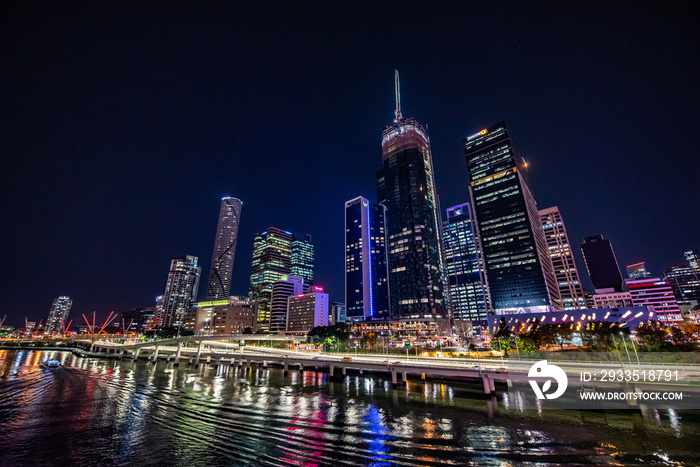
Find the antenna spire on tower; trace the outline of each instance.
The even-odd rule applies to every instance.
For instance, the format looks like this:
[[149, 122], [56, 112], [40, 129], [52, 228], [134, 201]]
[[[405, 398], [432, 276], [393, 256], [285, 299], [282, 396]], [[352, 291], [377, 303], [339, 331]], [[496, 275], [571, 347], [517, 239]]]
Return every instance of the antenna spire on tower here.
[[395, 70], [395, 96], [396, 100], [395, 121], [398, 122], [402, 118], [401, 114], [400, 101], [400, 91], [399, 78], [399, 74], [398, 70]]

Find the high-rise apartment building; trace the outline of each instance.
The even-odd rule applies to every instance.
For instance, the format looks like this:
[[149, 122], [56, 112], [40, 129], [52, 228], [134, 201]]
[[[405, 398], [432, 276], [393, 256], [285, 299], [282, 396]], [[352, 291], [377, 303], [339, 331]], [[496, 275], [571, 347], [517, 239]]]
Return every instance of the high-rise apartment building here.
[[198, 257], [189, 255], [172, 259], [165, 290], [162, 301], [162, 327], [180, 326], [183, 322], [184, 315], [191, 305], [196, 299], [201, 271], [201, 267], [198, 264]]
[[[377, 172], [378, 202], [386, 207], [387, 243], [390, 292], [390, 309], [393, 318], [423, 318], [432, 319], [446, 317], [447, 313], [438, 220], [436, 192], [433, 165], [428, 134], [425, 128], [414, 119], [403, 118], [401, 113], [398, 71], [395, 78], [396, 98], [396, 109], [394, 123], [385, 129], [382, 136], [382, 154], [383, 168]], [[349, 310], [351, 303], [345, 300]]]
[[562, 310], [562, 305], [556, 280], [535, 200], [529, 188], [526, 173], [527, 164], [514, 146], [504, 123], [500, 123], [463, 139], [470, 180], [471, 203], [475, 217], [477, 235], [483, 255], [485, 275], [489, 291], [489, 308], [499, 315], [518, 312]]
[[[249, 297], [258, 302], [258, 324], [261, 329], [270, 330], [270, 304], [272, 293], [272, 287], [275, 282], [284, 279], [291, 274], [292, 268], [301, 274], [304, 281], [313, 281], [313, 248], [310, 235], [301, 235], [270, 226], [266, 231], [256, 234], [254, 240], [249, 291]], [[293, 242], [298, 242], [293, 249]]]
[[386, 319], [390, 317], [390, 307], [387, 254], [386, 249], [386, 209], [383, 205], [371, 203], [363, 197], [357, 197], [345, 203], [345, 298], [347, 318], [355, 320], [374, 319]]
[[632, 280], [650, 278], [651, 274], [646, 269], [645, 262], [640, 262], [626, 266], [626, 270], [628, 278]]
[[611, 243], [601, 235], [585, 237], [581, 247], [588, 272], [595, 289], [606, 289], [611, 288], [618, 292], [621, 292], [623, 283], [618, 263], [615, 256]]
[[59, 296], [53, 300], [50, 310], [46, 325], [46, 331], [50, 333], [63, 332], [65, 327], [68, 323], [67, 319], [72, 305], [72, 299], [68, 296]]
[[229, 296], [239, 225], [242, 203], [238, 198], [226, 197], [222, 199], [219, 216], [207, 292], [207, 297], [211, 299], [221, 299]]
[[663, 281], [659, 278], [649, 278], [651, 279], [628, 280], [626, 283], [628, 289], [634, 306], [652, 306], [658, 320], [669, 324], [682, 322], [682, 318], [680, 309], [677, 303], [670, 285], [667, 281]]
[[564, 311], [583, 309], [587, 308], [575, 261], [566, 230], [559, 210], [556, 206], [539, 211], [540, 218], [546, 241]]
[[288, 305], [288, 298], [294, 296], [309, 292], [309, 285], [304, 283], [303, 278], [292, 276], [286, 276], [284, 279], [275, 281], [272, 287], [270, 309], [270, 320], [269, 331], [275, 333], [280, 333], [286, 331], [286, 325]]
[[442, 236], [445, 272], [450, 302], [455, 320], [471, 321], [485, 324], [487, 315], [486, 300], [486, 288], [482, 280], [482, 264], [476, 243], [473, 220], [469, 203], [465, 203], [447, 209], [447, 218], [443, 223]]

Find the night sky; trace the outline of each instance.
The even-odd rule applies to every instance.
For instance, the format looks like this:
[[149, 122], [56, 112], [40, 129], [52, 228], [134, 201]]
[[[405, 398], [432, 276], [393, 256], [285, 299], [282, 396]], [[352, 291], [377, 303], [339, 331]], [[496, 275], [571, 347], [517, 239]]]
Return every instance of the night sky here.
[[221, 197], [231, 195], [244, 201], [231, 294], [247, 294], [253, 235], [271, 226], [313, 235], [316, 248], [316, 283], [326, 288], [333, 301], [344, 301], [344, 201], [360, 195], [376, 200], [375, 172], [381, 167], [381, 131], [394, 120], [394, 68], [400, 71], [403, 114], [429, 126], [438, 191], [443, 209], [469, 200], [462, 138], [504, 120], [516, 145], [529, 164], [531, 184], [539, 208], [560, 206], [584, 284], [590, 285], [579, 247], [584, 236], [601, 233], [611, 240], [621, 267], [642, 260], [656, 277], [671, 263], [683, 261], [683, 251], [700, 247], [699, 153], [700, 64], [697, 13], [692, 2], [304, 2], [4, 2], [1, 11], [0, 135], [3, 262], [0, 268], [0, 316], [9, 315], [6, 324], [23, 325], [24, 317], [46, 320], [51, 302], [60, 294], [74, 298], [71, 319], [96, 310], [99, 320], [110, 312], [150, 306], [164, 290], [171, 257], [196, 254], [203, 268], [199, 297], [204, 297]]

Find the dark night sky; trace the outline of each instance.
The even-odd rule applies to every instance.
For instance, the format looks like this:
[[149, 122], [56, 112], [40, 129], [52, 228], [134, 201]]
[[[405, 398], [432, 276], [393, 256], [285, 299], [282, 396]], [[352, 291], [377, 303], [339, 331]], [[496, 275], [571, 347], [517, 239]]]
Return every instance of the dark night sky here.
[[200, 297], [206, 289], [220, 199], [228, 194], [244, 201], [232, 293], [246, 294], [254, 233], [271, 226], [312, 234], [316, 245], [316, 283], [325, 286], [332, 300], [343, 301], [343, 202], [359, 195], [376, 200], [375, 173], [380, 166], [381, 130], [394, 119], [393, 71], [400, 69], [403, 113], [429, 126], [438, 188], [443, 209], [467, 200], [467, 173], [461, 138], [504, 120], [529, 165], [532, 187], [539, 207], [560, 206], [585, 284], [589, 283], [578, 245], [584, 236], [601, 233], [611, 240], [621, 266], [643, 260], [655, 275], [700, 243], [698, 180], [700, 51], [694, 2], [400, 2], [190, 2], [186, 3], [126, 2], [5, 2], [1, 12], [2, 72], [0, 76], [0, 136], [3, 263], [0, 269], [0, 318], [8, 313], [8, 324], [20, 326], [25, 318], [46, 319], [52, 299], [65, 293], [75, 299], [71, 319], [96, 309], [98, 315], [150, 305], [164, 290], [170, 258], [186, 254], [199, 255], [203, 269]]

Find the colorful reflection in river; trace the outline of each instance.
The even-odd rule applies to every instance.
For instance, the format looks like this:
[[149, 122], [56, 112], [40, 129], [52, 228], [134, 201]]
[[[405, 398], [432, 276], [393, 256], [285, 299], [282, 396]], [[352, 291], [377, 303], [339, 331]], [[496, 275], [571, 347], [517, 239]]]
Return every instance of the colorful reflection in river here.
[[[174, 367], [166, 362], [84, 359], [65, 352], [0, 350], [0, 435], [0, 465], [84, 465], [294, 465], [315, 466], [335, 464], [356, 465], [502, 465], [530, 463], [539, 465], [629, 463], [700, 464], [700, 458], [693, 448], [700, 439], [700, 414], [696, 411], [654, 410], [618, 413], [538, 410], [528, 409], [517, 392], [487, 398], [476, 388], [435, 382], [413, 381], [394, 389], [389, 381], [370, 375], [331, 376], [317, 371], [289, 372], [271, 368], [204, 365]], [[47, 358], [58, 358], [64, 366], [50, 371], [38, 365]]]

